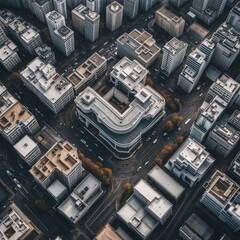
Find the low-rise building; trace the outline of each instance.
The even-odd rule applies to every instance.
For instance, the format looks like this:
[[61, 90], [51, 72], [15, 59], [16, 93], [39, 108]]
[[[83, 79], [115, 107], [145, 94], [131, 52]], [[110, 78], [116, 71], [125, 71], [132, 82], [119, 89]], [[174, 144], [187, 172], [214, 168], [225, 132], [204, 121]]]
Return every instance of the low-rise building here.
[[165, 102], [164, 98], [149, 86], [144, 86], [146, 77], [148, 71], [136, 61], [131, 61], [127, 58], [124, 58], [113, 67], [110, 78], [110, 81], [115, 85], [108, 90], [106, 87], [98, 92], [89, 87], [88, 87], [77, 96], [75, 100], [77, 107], [77, 116], [86, 126], [95, 128], [98, 132], [98, 136], [101, 138], [101, 142], [107, 146], [115, 155], [124, 154], [129, 157], [141, 144], [142, 134], [148, 131], [153, 126], [160, 121], [165, 113]]
[[4, 68], [8, 71], [12, 71], [21, 61], [19, 57], [17, 51], [18, 53], [18, 49], [17, 47], [13, 42], [9, 40], [10, 41], [6, 41], [1, 47], [0, 45], [0, 62]]
[[178, 38], [179, 37], [183, 34], [185, 24], [185, 20], [181, 17], [179, 17], [174, 14], [165, 8], [161, 8], [155, 12], [155, 20], [157, 25], [162, 28], [167, 32], [168, 32], [170, 36]]
[[21, 239], [24, 240], [30, 238], [32, 238], [31, 234], [33, 234], [36, 238], [40, 238], [42, 234], [42, 233], [20, 209], [14, 204], [15, 203], [11, 204], [9, 208], [8, 208], [0, 214], [0, 234], [1, 240], [8, 240], [6, 239], [13, 240], [17, 240]]
[[101, 56], [97, 53], [95, 53], [89, 57], [85, 62], [80, 65], [75, 69], [73, 71], [67, 78], [72, 84], [76, 93], [78, 93], [88, 86], [90, 86], [94, 83], [106, 72], [107, 66], [107, 60], [106, 58]]
[[179, 148], [168, 161], [164, 166], [178, 178], [179, 178], [184, 182], [190, 187], [195, 186], [199, 182], [200, 182], [203, 177], [210, 168], [215, 161], [205, 149], [205, 147], [193, 139], [189, 137]]
[[197, 240], [211, 240], [214, 234], [214, 233], [213, 229], [204, 222], [199, 216], [194, 213], [184, 222], [184, 224], [180, 227], [179, 232], [179, 236], [184, 240], [194, 239]]
[[0, 84], [0, 132], [2, 135], [9, 143], [14, 144], [27, 134], [34, 134], [40, 128], [38, 123], [34, 115], [19, 102], [8, 92], [4, 86]]
[[36, 162], [30, 170], [30, 172], [38, 184], [44, 188], [44, 189], [48, 189], [51, 184], [57, 179], [70, 190], [78, 183], [82, 176], [82, 163], [78, 156], [78, 152], [76, 148], [68, 142], [66, 141], [64, 142], [59, 142], [54, 145], [47, 153], [42, 156], [38, 162]]
[[95, 240], [105, 240], [107, 239], [112, 240], [110, 239], [115, 240], [124, 240], [116, 231], [116, 230], [111, 227], [112, 226], [108, 224], [106, 225], [102, 228], [102, 229], [97, 235], [94, 239]]
[[162, 169], [157, 165], [148, 173], [148, 176], [160, 189], [162, 191], [172, 198], [174, 201], [178, 201], [180, 199], [184, 192], [185, 188], [182, 186], [177, 182], [168, 174]]
[[63, 184], [57, 179], [56, 180], [55, 179], [47, 189], [47, 192], [58, 202], [65, 197], [68, 192], [67, 187]]
[[75, 226], [88, 211], [100, 197], [103, 193], [103, 191], [101, 188], [101, 182], [92, 175], [88, 174], [73, 191], [67, 199], [58, 207], [58, 211], [71, 223]]
[[159, 223], [162, 225], [165, 223], [172, 213], [172, 204], [167, 200], [163, 196], [157, 192], [147, 183], [141, 179], [133, 188], [134, 193], [126, 202], [121, 209], [117, 212], [117, 216], [130, 228], [136, 232], [142, 239], [147, 239], [150, 234], [152, 233]]
[[117, 39], [117, 54], [121, 57], [125, 57], [125, 56], [132, 60], [136, 59], [139, 62], [145, 67], [149, 67], [153, 62], [159, 58], [160, 50], [161, 50], [157, 45], [155, 40], [151, 34], [150, 34], [146, 31], [140, 32], [139, 30], [135, 29], [133, 31], [129, 33], [125, 33]]
[[236, 232], [240, 230], [240, 207], [239, 203], [240, 199], [240, 186], [225, 174], [217, 170], [212, 176], [208, 182], [204, 185], [206, 189], [200, 200], [200, 202], [204, 205], [222, 221], [228, 225]]
[[42, 154], [40, 149], [37, 143], [31, 139], [28, 135], [25, 135], [23, 138], [14, 145], [14, 148], [22, 159], [30, 166], [31, 166], [37, 162], [40, 158]]
[[40, 58], [36, 58], [31, 62], [30, 62], [24, 70], [19, 74], [25, 86], [37, 96], [50, 110], [56, 114], [62, 110], [65, 107], [73, 100], [74, 96], [74, 91], [71, 83], [68, 82], [64, 77], [57, 73], [55, 68], [50, 64], [46, 64], [39, 59]]

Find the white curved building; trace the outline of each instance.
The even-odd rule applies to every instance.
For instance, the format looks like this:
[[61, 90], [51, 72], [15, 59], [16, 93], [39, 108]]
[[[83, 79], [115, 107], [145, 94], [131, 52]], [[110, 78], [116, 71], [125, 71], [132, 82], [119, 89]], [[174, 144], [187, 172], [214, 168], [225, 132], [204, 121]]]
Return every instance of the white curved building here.
[[77, 117], [88, 127], [92, 127], [98, 130], [101, 140], [115, 155], [129, 157], [141, 144], [141, 136], [158, 122], [162, 118], [165, 113], [165, 101], [162, 96], [149, 86], [145, 86], [145, 79], [148, 72], [142, 65], [135, 60], [132, 61], [125, 57], [114, 66], [109, 80], [115, 85], [110, 88], [102, 92], [97, 92], [91, 88], [89, 86], [77, 96], [75, 100], [77, 107]]

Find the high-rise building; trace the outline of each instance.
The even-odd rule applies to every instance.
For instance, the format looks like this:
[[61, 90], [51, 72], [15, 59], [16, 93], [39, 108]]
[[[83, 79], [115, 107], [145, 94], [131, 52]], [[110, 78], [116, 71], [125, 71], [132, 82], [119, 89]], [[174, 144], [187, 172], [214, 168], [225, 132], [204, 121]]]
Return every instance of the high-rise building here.
[[0, 46], [5, 43], [8, 39], [8, 37], [7, 37], [3, 27], [0, 25]]
[[117, 39], [117, 54], [121, 57], [125, 57], [125, 56], [132, 60], [136, 59], [139, 62], [145, 67], [149, 67], [159, 56], [160, 52], [161, 49], [157, 46], [156, 42], [152, 35], [150, 34], [146, 31], [140, 32], [139, 30], [135, 29], [133, 31], [129, 33], [125, 33]]
[[32, 11], [36, 16], [39, 20], [45, 23], [45, 15], [49, 12], [53, 10], [52, 1], [53, 0], [33, 0], [31, 4], [31, 9]]
[[67, 18], [67, 9], [66, 0], [53, 0], [54, 8], [55, 10], [65, 17], [66, 20]]
[[11, 7], [17, 8], [21, 8], [23, 7], [22, 0], [6, 0], [8, 1], [4, 0], [0, 0], [0, 6]]
[[169, 76], [170, 74], [180, 66], [183, 60], [187, 50], [188, 44], [181, 41], [174, 37], [168, 42], [164, 45], [163, 52], [163, 56], [161, 65], [161, 69], [165, 75]]
[[199, 142], [202, 143], [206, 138], [209, 132], [214, 126], [218, 119], [221, 117], [225, 110], [227, 106], [227, 104], [223, 99], [218, 96], [216, 96], [204, 109], [197, 117], [191, 128], [190, 136], [195, 139]]
[[228, 25], [225, 21], [217, 30], [212, 36], [211, 39], [216, 45], [216, 47], [214, 53], [212, 57], [212, 63], [220, 69], [225, 70], [229, 68], [239, 55], [240, 51], [240, 36], [239, 32], [234, 29], [231, 25]]
[[228, 121], [229, 125], [230, 124], [239, 130], [240, 130], [240, 110], [235, 110], [230, 117]]
[[140, 8], [145, 11], [147, 11], [151, 8], [156, 4], [159, 3], [159, 0], [140, 0]]
[[228, 15], [226, 22], [226, 23], [230, 25], [238, 30], [240, 30], [240, 2], [238, 2], [231, 10]]
[[200, 202], [204, 205], [214, 214], [222, 221], [228, 225], [236, 232], [240, 230], [240, 213], [239, 215], [240, 207], [239, 203], [240, 199], [240, 186], [225, 174], [217, 170], [212, 176], [208, 182], [204, 185], [206, 189], [200, 200]]
[[97, 12], [99, 14], [103, 11], [106, 6], [106, 2], [108, 1], [105, 0], [86, 0], [86, 5], [85, 3], [86, 7], [87, 7], [93, 12]]
[[32, 55], [35, 55], [35, 49], [43, 44], [39, 33], [39, 30], [33, 27], [23, 20], [24, 19], [19, 18], [15, 18], [14, 20], [9, 23], [8, 28], [9, 31], [12, 36], [17, 39], [28, 53]]
[[30, 170], [30, 172], [33, 176], [37, 183], [45, 189], [49, 188], [53, 182], [57, 179], [63, 184], [70, 190], [78, 183], [82, 176], [82, 163], [78, 156], [78, 151], [73, 145], [66, 141], [62, 142], [58, 142], [37, 161]]
[[206, 151], [204, 146], [198, 142], [191, 138], [188, 138], [178, 149], [168, 161], [164, 166], [178, 178], [179, 178], [184, 182], [190, 187], [195, 186], [199, 182], [214, 163], [215, 159], [210, 156], [209, 152]]
[[100, 16], [97, 12], [93, 12], [90, 10], [85, 6], [81, 4], [72, 10], [72, 17], [73, 27], [83, 35], [85, 36], [85, 38], [92, 42], [93, 42], [98, 38], [99, 34], [100, 20]]
[[206, 65], [208, 65], [212, 59], [212, 57], [214, 53], [216, 45], [215, 45], [213, 41], [209, 39], [205, 39], [200, 45], [198, 49], [205, 54], [205, 59]]
[[124, 0], [124, 14], [130, 18], [133, 19], [137, 16], [139, 8], [139, 0]]
[[189, 1], [190, 0], [170, 0], [171, 4], [175, 7], [179, 8], [183, 6], [185, 3]]
[[229, 155], [236, 146], [239, 141], [240, 137], [240, 131], [238, 130], [234, 127], [227, 123], [223, 126], [219, 121], [210, 132], [206, 140], [205, 145], [208, 149], [214, 151], [221, 156], [225, 158], [229, 156]]
[[18, 49], [17, 46], [11, 41], [9, 40], [4, 43], [4, 44], [0, 46], [0, 62], [4, 68], [8, 71], [12, 71], [21, 61], [19, 57], [17, 51], [18, 53]]
[[185, 24], [185, 20], [181, 17], [179, 17], [174, 14], [165, 8], [161, 8], [155, 12], [155, 20], [157, 25], [162, 28], [167, 32], [173, 37], [177, 37], [177, 38], [183, 34]]
[[123, 19], [123, 6], [116, 1], [114, 1], [106, 7], [106, 26], [109, 30], [113, 32], [117, 30], [117, 29], [121, 27]]
[[59, 28], [54, 30], [53, 42], [54, 46], [62, 53], [66, 56], [68, 56], [73, 53], [75, 49], [74, 32], [68, 27], [64, 25]]
[[48, 64], [48, 63], [52, 65], [55, 65], [56, 63], [55, 53], [52, 50], [48, 45], [44, 44], [42, 46], [38, 47], [35, 49], [36, 53], [36, 54], [40, 59], [42, 61], [46, 64]]
[[223, 12], [227, 2], [227, 0], [193, 0], [193, 3], [191, 8], [190, 8], [192, 13], [193, 12], [196, 16], [196, 17], [202, 21], [206, 24], [209, 25], [215, 21]]
[[74, 91], [72, 85], [63, 77], [60, 74], [56, 73], [56, 69], [52, 65], [48, 64], [44, 64], [38, 57], [31, 62], [27, 66], [20, 74], [20, 76], [25, 86], [37, 96], [50, 110], [56, 114], [69, 104], [73, 100], [74, 96]]
[[31, 139], [28, 135], [25, 135], [23, 138], [14, 145], [14, 148], [22, 159], [30, 166], [31, 166], [37, 162], [40, 158], [42, 154], [41, 155], [41, 151], [37, 143]]
[[32, 134], [36, 133], [39, 129], [40, 127], [34, 115], [30, 112], [10, 94], [2, 84], [0, 84], [0, 102], [2, 103], [0, 106], [0, 133], [9, 143], [13, 145], [28, 133], [28, 134]]
[[55, 11], [52, 11], [46, 14], [46, 19], [49, 31], [52, 39], [54, 38], [54, 30], [58, 29], [62, 26], [65, 25], [65, 19], [63, 15], [62, 15], [58, 12], [54, 10]]
[[206, 55], [198, 49], [194, 50], [196, 51], [191, 52], [188, 56], [184, 67], [182, 71], [179, 76], [178, 80], [177, 85], [182, 88], [185, 92], [189, 93], [195, 88], [198, 83], [201, 76], [206, 67], [206, 60], [205, 62]]
[[77, 115], [80, 121], [89, 126], [93, 125], [99, 132], [98, 136], [102, 143], [106, 145], [115, 154], [122, 158], [127, 158], [135, 152], [141, 144], [142, 134], [146, 132], [158, 122], [160, 121], [165, 113], [165, 101], [162, 96], [150, 87], [145, 85], [145, 81], [148, 71], [138, 62], [136, 60], [132, 61], [125, 57], [114, 66], [110, 76], [110, 81], [115, 85], [107, 91], [99, 93], [89, 87], [88, 87], [77, 96], [75, 100], [77, 107]]

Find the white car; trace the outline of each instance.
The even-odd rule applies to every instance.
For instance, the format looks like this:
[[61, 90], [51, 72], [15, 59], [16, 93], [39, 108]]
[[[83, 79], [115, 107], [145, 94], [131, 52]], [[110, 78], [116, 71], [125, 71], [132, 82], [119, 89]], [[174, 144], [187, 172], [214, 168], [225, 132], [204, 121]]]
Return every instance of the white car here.
[[139, 169], [143, 168], [141, 166], [137, 168], [137, 172], [141, 170]]

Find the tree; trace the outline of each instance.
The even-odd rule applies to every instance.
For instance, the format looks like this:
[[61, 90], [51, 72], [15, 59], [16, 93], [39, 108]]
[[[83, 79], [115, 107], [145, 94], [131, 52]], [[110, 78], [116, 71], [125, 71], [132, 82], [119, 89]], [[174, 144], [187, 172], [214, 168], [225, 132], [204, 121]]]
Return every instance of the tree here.
[[103, 168], [102, 170], [104, 171], [105, 175], [109, 178], [111, 178], [112, 174], [112, 169], [108, 168]]
[[150, 85], [148, 86], [153, 87], [154, 82], [153, 82], [152, 78], [148, 75], [146, 78], [146, 85]]
[[80, 152], [79, 155], [79, 157], [82, 161], [85, 157], [85, 155], [84, 154]]
[[42, 211], [46, 212], [48, 210], [48, 206], [47, 205], [43, 199], [36, 199], [35, 202], [34, 202], [37, 207]]
[[168, 131], [168, 133], [173, 131], [174, 127], [174, 125], [172, 121], [170, 120], [169, 120], [165, 122], [164, 128], [167, 133]]
[[158, 166], [162, 167], [164, 164], [164, 163], [163, 159], [158, 156], [157, 156], [155, 160], [155, 162]]
[[18, 80], [20, 79], [20, 73], [16, 72], [12, 72], [10, 75], [13, 79]]
[[128, 183], [125, 183], [123, 187], [124, 189], [124, 191], [129, 192], [131, 191], [133, 187], [131, 183], [127, 182]]
[[183, 143], [184, 139], [184, 137], [182, 136], [178, 136], [176, 140], [176, 144], [179, 146]]
[[174, 123], [175, 127], [179, 127], [183, 120], [183, 119], [180, 115], [176, 115], [173, 119], [172, 122]]

